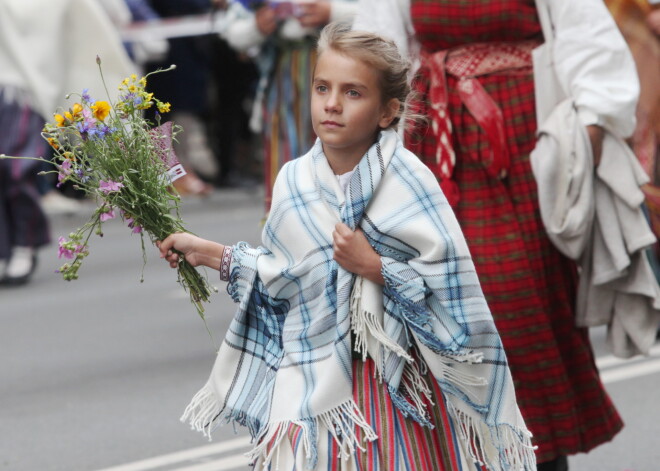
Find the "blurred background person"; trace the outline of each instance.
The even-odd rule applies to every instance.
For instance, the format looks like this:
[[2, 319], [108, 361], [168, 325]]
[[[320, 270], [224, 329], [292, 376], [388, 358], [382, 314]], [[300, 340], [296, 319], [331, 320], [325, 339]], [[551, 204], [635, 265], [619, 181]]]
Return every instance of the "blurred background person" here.
[[[146, 62], [145, 67], [148, 72], [176, 64], [176, 69], [165, 74], [151, 76], [148, 86], [149, 91], [172, 105], [170, 120], [184, 128], [175, 138], [174, 149], [187, 174], [174, 182], [174, 186], [182, 196], [208, 196], [213, 190], [213, 185], [208, 183], [216, 178], [218, 171], [218, 165], [209, 142], [207, 120], [210, 110], [209, 89], [211, 82], [212, 64], [214, 51], [212, 34], [203, 34], [194, 36], [168, 38], [169, 47], [167, 53], [161, 60]], [[152, 8], [160, 18], [172, 18], [209, 13], [213, 7], [211, 0], [159, 0], [150, 2]], [[234, 72], [225, 69], [225, 74]]]
[[332, 21], [351, 21], [356, 11], [356, 2], [349, 0], [324, 0], [281, 2], [256, 2], [235, 0], [230, 4], [227, 12], [229, 23], [224, 35], [230, 45], [238, 51], [254, 51], [260, 77], [250, 124], [252, 130], [262, 136], [264, 167], [265, 203], [266, 212], [270, 208], [272, 189], [275, 177], [284, 163], [302, 155], [312, 146], [316, 137], [312, 129], [310, 111], [310, 91], [312, 71], [316, 61], [316, 40], [322, 27]]
[[[144, 70], [144, 63], [162, 60], [166, 57], [169, 47], [168, 39], [158, 38], [149, 38], [151, 39], [139, 41], [123, 42], [132, 60]], [[157, 21], [161, 18], [152, 7], [148, 0], [122, 0], [130, 13], [130, 19], [127, 21], [124, 15], [120, 18], [121, 23], [115, 25], [120, 28], [132, 23], [138, 22], [146, 24]]]
[[[563, 471], [568, 469], [567, 455], [585, 452], [612, 439], [624, 425], [598, 375], [587, 329], [575, 327], [577, 276], [576, 264], [558, 251], [548, 237], [540, 215], [537, 189], [529, 158], [536, 144], [536, 106], [531, 51], [544, 41], [535, 0], [483, 0], [477, 3], [452, 0], [361, 0], [354, 28], [379, 32], [395, 39], [419, 66], [414, 85], [421, 97], [418, 112], [429, 117], [429, 128], [409, 130], [406, 143], [436, 175], [463, 229], [485, 294], [501, 336], [510, 365], [521, 410], [537, 446], [538, 470]], [[596, 163], [599, 159], [604, 129], [626, 138], [634, 131], [634, 112], [640, 90], [631, 54], [602, 0], [550, 0], [540, 3], [548, 7], [556, 33], [553, 50], [558, 76], [568, 87], [590, 139]]]
[[[96, 0], [62, 0], [55, 2], [44, 0], [3, 0], [0, 4], [0, 153], [17, 156], [40, 157], [47, 155], [47, 146], [40, 133], [46, 120], [51, 120], [58, 107], [68, 109], [77, 101], [74, 94], [69, 101], [65, 97], [70, 93], [81, 94], [85, 88], [97, 100], [107, 99], [96, 60], [97, 55], [102, 60], [104, 76], [108, 84], [118, 83], [134, 69], [123, 48], [116, 30]], [[4, 284], [24, 284], [29, 280], [37, 261], [37, 250], [51, 241], [48, 222], [41, 205], [36, 173], [44, 168], [37, 161], [4, 159], [0, 161], [0, 278]]]

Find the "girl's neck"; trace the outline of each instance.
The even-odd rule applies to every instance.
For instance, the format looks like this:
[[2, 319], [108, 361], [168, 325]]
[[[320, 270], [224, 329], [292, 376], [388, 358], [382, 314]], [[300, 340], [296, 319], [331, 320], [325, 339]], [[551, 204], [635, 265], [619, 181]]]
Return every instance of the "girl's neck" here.
[[331, 154], [326, 153], [326, 157], [328, 162], [335, 175], [341, 175], [347, 173], [351, 171], [357, 166], [361, 159], [364, 153], [359, 155], [349, 156], [333, 156], [331, 151]]
[[324, 153], [329, 164], [335, 175], [341, 175], [350, 172], [357, 166], [369, 149], [371, 145], [363, 149], [359, 149], [348, 152], [334, 148], [330, 148], [324, 145], [323, 147]]

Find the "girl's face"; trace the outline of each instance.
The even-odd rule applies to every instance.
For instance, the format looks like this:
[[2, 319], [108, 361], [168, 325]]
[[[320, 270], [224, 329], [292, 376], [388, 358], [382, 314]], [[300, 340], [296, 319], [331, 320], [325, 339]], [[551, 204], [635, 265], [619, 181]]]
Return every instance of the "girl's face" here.
[[379, 72], [360, 61], [329, 49], [320, 55], [317, 61], [312, 88], [311, 111], [314, 131], [323, 143], [324, 151], [328, 157], [347, 159], [360, 159], [374, 142], [378, 129], [387, 127], [394, 117], [394, 110], [398, 110], [398, 100], [393, 99], [397, 106], [383, 106], [379, 84]]

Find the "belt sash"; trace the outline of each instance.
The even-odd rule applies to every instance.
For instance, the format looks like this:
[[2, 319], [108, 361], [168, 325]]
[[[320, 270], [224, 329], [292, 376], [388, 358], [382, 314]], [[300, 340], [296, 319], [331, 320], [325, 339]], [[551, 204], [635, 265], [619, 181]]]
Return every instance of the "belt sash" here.
[[457, 184], [451, 179], [456, 162], [456, 155], [452, 143], [452, 125], [448, 110], [449, 102], [447, 75], [458, 78], [457, 92], [462, 102], [483, 130], [491, 148], [491, 158], [485, 163], [488, 174], [494, 178], [502, 179], [507, 176], [511, 159], [507, 144], [504, 119], [502, 111], [480, 82], [479, 77], [492, 74], [505, 75], [529, 75], [532, 71], [532, 60], [531, 51], [541, 43], [536, 40], [519, 42], [475, 43], [433, 53], [422, 52], [422, 67], [428, 68], [430, 81], [429, 97], [430, 107], [429, 115], [432, 130], [437, 142], [435, 159], [429, 166], [438, 179], [443, 190], [452, 206], [458, 202], [459, 197]]

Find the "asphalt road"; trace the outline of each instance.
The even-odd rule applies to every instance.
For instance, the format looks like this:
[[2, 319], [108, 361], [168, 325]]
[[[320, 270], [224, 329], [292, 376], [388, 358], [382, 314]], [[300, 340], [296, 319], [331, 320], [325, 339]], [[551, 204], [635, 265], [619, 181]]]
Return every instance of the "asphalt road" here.
[[[245, 432], [228, 426], [217, 430], [211, 443], [178, 420], [189, 399], [206, 380], [213, 364], [215, 344], [221, 340], [234, 308], [215, 272], [208, 276], [219, 289], [208, 306], [206, 317], [213, 339], [176, 282], [175, 274], [158, 256], [155, 248], [148, 247], [148, 261], [143, 270], [139, 236], [133, 235], [117, 220], [105, 225], [105, 236], [91, 238], [91, 254], [85, 261], [78, 281], [65, 282], [54, 272], [61, 264], [55, 243], [41, 251], [38, 269], [31, 284], [17, 288], [0, 288], [0, 471], [223, 471], [249, 469], [242, 454], [249, 446]], [[592, 335], [606, 385], [627, 424], [614, 441], [588, 454], [571, 457], [571, 471], [660, 471], [660, 346], [651, 357], [621, 363], [610, 357], [604, 345], [604, 329], [595, 329]], [[189, 229], [201, 236], [228, 243], [243, 240], [255, 244], [259, 242], [262, 194], [258, 189], [218, 191], [205, 200], [184, 200], [182, 215]], [[81, 215], [52, 217], [53, 240], [83, 223], [93, 207], [89, 205]]]

